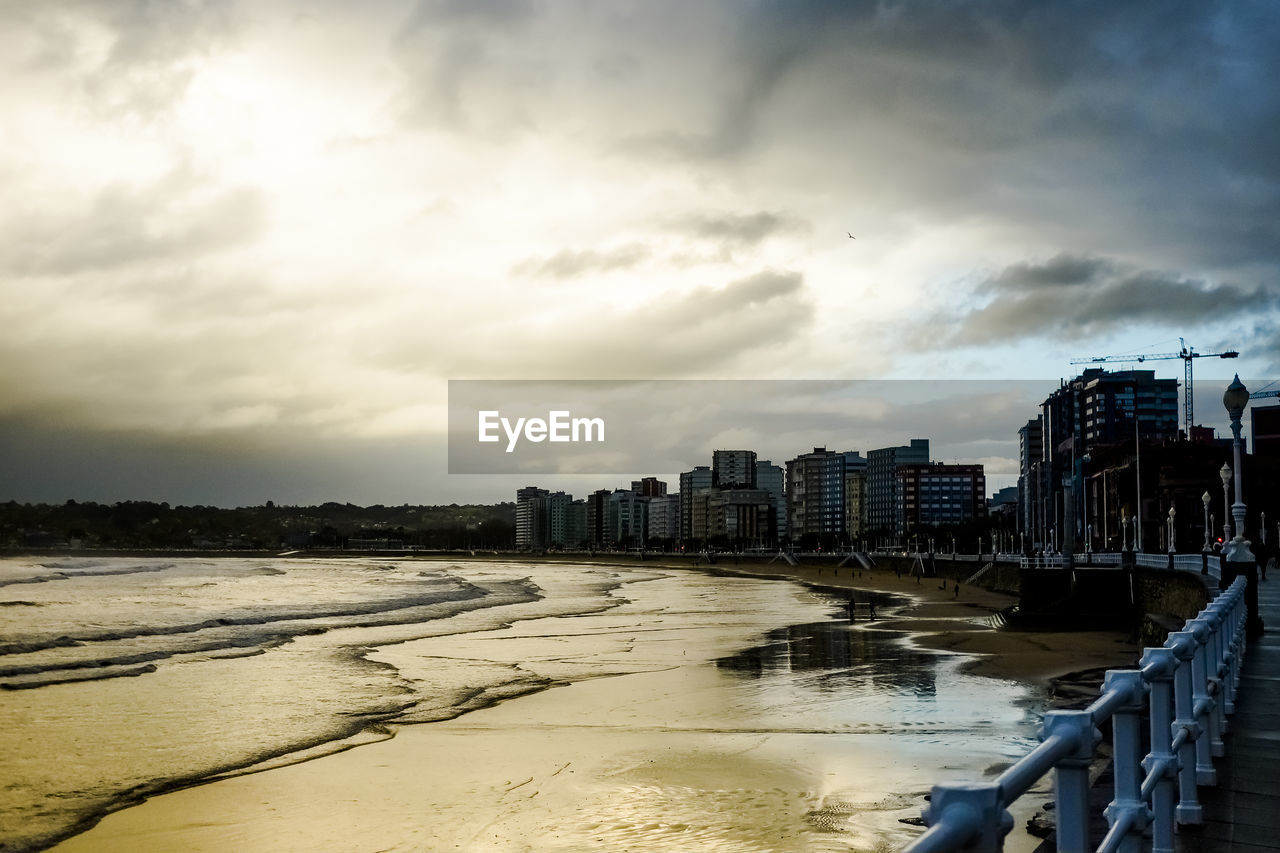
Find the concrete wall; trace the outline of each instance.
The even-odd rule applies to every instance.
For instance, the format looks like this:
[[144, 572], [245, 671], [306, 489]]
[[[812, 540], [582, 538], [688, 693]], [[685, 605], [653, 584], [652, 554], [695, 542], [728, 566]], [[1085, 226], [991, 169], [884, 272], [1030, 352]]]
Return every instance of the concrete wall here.
[[1204, 577], [1186, 572], [1162, 570], [1141, 570], [1136, 577], [1143, 614], [1138, 631], [1140, 648], [1162, 646], [1169, 632], [1181, 630], [1186, 620], [1195, 616], [1207, 605], [1212, 595]]

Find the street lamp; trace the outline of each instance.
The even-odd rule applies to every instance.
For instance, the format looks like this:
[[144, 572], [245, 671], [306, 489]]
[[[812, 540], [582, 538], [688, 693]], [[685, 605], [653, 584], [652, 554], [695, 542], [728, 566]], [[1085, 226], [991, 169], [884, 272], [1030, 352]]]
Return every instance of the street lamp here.
[[1206, 489], [1201, 498], [1204, 511], [1204, 527], [1205, 533], [1202, 551], [1206, 553], [1211, 550], [1211, 531], [1209, 513], [1209, 508], [1212, 500], [1210, 494]]
[[1225, 461], [1219, 473], [1223, 486], [1224, 506], [1223, 547], [1224, 553], [1227, 548], [1231, 540], [1230, 515], [1229, 487], [1232, 477], [1232, 471], [1229, 465]]
[[1254, 558], [1244, 537], [1246, 509], [1242, 496], [1241, 465], [1241, 419], [1245, 407], [1249, 401], [1249, 392], [1236, 374], [1231, 384], [1223, 394], [1223, 402], [1230, 418], [1233, 437], [1233, 454], [1235, 475], [1234, 502], [1231, 509], [1235, 524], [1235, 535], [1232, 540], [1232, 560], [1253, 562]]
[[1234, 502], [1231, 509], [1235, 524], [1235, 536], [1231, 539], [1229, 555], [1224, 561], [1222, 577], [1224, 583], [1241, 574], [1247, 578], [1245, 600], [1247, 612], [1245, 636], [1251, 639], [1263, 635], [1264, 626], [1258, 612], [1258, 579], [1255, 558], [1244, 535], [1246, 511], [1242, 493], [1242, 466], [1241, 418], [1249, 399], [1248, 389], [1239, 381], [1238, 373], [1223, 395], [1223, 402], [1230, 418], [1233, 437], [1233, 453], [1235, 477]]
[[1171, 506], [1168, 515], [1168, 552], [1172, 554], [1176, 553], [1175, 532], [1176, 506]]

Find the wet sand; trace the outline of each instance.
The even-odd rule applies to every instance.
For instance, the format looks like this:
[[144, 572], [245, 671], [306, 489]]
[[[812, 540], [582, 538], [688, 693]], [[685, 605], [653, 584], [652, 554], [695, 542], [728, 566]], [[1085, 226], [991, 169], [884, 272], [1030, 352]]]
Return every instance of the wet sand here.
[[[940, 579], [918, 579], [881, 568], [869, 570], [804, 566], [755, 565], [745, 564], [720, 567], [725, 571], [750, 576], [773, 576], [839, 589], [890, 594], [911, 597], [917, 602], [889, 619], [879, 620], [880, 627], [920, 632], [914, 642], [927, 648], [975, 655], [965, 668], [974, 674], [1030, 682], [1047, 688], [1054, 679], [1073, 673], [1101, 668], [1127, 668], [1135, 666], [1139, 650], [1126, 631], [1068, 631], [1017, 630], [1010, 626], [994, 630], [997, 614], [1018, 602], [1015, 596], [961, 583], [958, 596], [952, 580], [943, 585]], [[857, 618], [866, 619], [865, 603]]]
[[[536, 851], [627, 850], [802, 851], [897, 850], [919, 831], [899, 821], [919, 814], [929, 783], [993, 773], [1023, 752], [1031, 723], [1017, 716], [991, 723], [1018, 733], [1007, 738], [928, 728], [894, 736], [795, 715], [771, 718], [748, 687], [736, 694], [715, 666], [681, 666], [673, 658], [652, 671], [579, 681], [439, 723], [394, 728], [395, 738], [336, 755], [173, 792], [109, 816], [93, 829], [56, 847], [58, 851], [391, 850]], [[976, 655], [958, 667], [971, 674], [1044, 684], [1053, 676], [1101, 665], [1126, 666], [1135, 651], [1117, 635], [995, 631], [991, 618], [1014, 601], [1007, 596], [961, 585], [961, 592], [880, 570], [860, 573], [846, 569], [724, 565], [717, 572], [784, 579], [864, 593], [856, 629], [871, 632], [921, 631], [910, 641], [921, 647]], [[870, 622], [864, 604], [872, 592], [912, 597], [915, 603]], [[678, 641], [694, 659], [709, 661], [728, 650], [686, 632]], [[1030, 850], [1037, 842], [1015, 829], [1006, 850]]]

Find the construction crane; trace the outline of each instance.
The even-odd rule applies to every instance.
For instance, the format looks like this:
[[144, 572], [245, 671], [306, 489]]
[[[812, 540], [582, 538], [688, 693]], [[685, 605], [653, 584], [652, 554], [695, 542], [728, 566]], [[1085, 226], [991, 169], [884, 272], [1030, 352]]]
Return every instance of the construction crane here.
[[1252, 392], [1250, 395], [1250, 400], [1270, 398], [1280, 396], [1280, 389], [1272, 390]]
[[1230, 350], [1218, 353], [1196, 353], [1193, 348], [1186, 345], [1185, 340], [1179, 337], [1180, 351], [1172, 353], [1163, 353], [1105, 356], [1071, 360], [1072, 364], [1123, 362], [1143, 362], [1149, 360], [1158, 360], [1181, 359], [1185, 361], [1184, 399], [1184, 428], [1186, 436], [1190, 437], [1193, 423], [1193, 360], [1200, 357], [1238, 358], [1238, 351]]

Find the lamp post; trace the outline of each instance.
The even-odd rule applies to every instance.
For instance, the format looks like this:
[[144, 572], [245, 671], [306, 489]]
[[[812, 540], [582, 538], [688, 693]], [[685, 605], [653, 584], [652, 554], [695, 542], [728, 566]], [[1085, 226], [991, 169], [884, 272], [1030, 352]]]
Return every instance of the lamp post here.
[[1168, 534], [1167, 538], [1168, 544], [1168, 553], [1172, 554], [1176, 553], [1175, 530], [1176, 507], [1171, 505], [1168, 515]]
[[1233, 559], [1240, 561], [1254, 559], [1244, 538], [1246, 507], [1242, 498], [1241, 457], [1241, 419], [1245, 407], [1249, 400], [1249, 393], [1246, 387], [1241, 383], [1237, 374], [1223, 396], [1223, 402], [1230, 418], [1233, 437], [1233, 455], [1235, 475], [1234, 500], [1231, 510], [1234, 521], [1235, 535], [1232, 540], [1233, 551], [1243, 549], [1243, 554], [1237, 556], [1233, 553]]
[[1201, 498], [1204, 511], [1204, 542], [1202, 548], [1203, 552], [1208, 553], [1211, 549], [1212, 545], [1211, 540], [1211, 530], [1209, 512], [1210, 503], [1212, 499], [1210, 494], [1206, 489]]
[[1219, 472], [1223, 487], [1224, 506], [1223, 546], [1224, 554], [1231, 540], [1230, 513], [1229, 487], [1232, 477], [1232, 470], [1225, 461]]
[[1242, 493], [1242, 466], [1241, 419], [1244, 409], [1249, 401], [1249, 391], [1240, 381], [1237, 374], [1223, 396], [1223, 403], [1231, 420], [1235, 482], [1234, 492], [1235, 502], [1230, 506], [1235, 525], [1235, 534], [1230, 543], [1229, 555], [1224, 560], [1222, 576], [1223, 582], [1228, 584], [1241, 575], [1246, 577], [1245, 599], [1247, 612], [1246, 625], [1246, 638], [1256, 638], [1264, 633], [1264, 625], [1258, 614], [1258, 577], [1256, 560], [1244, 535], [1245, 531], [1246, 509]]

